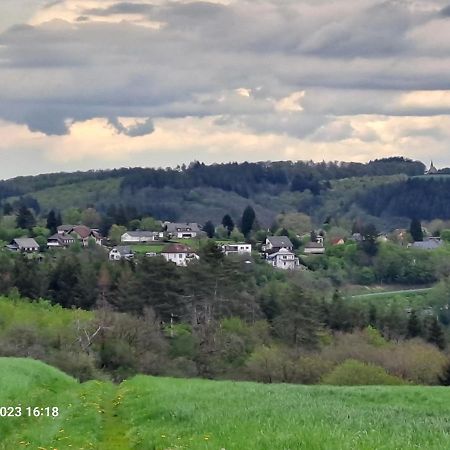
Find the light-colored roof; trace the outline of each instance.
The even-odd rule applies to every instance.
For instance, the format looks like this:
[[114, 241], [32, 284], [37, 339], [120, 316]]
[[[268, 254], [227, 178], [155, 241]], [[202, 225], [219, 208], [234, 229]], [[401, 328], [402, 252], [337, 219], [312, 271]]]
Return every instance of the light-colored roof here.
[[131, 247], [127, 246], [118, 246], [113, 248], [113, 251], [117, 251], [121, 256], [124, 256], [133, 254]]
[[277, 248], [286, 247], [293, 247], [293, 245], [289, 237], [285, 236], [268, 236], [267, 239], [273, 247]]
[[138, 230], [134, 231], [129, 231], [125, 232], [122, 236], [128, 235], [132, 237], [152, 237], [156, 235], [160, 235], [159, 234], [158, 232], [147, 231]]
[[17, 238], [13, 240], [13, 243], [17, 245], [18, 248], [39, 248], [39, 244], [32, 238]]
[[284, 248], [283, 248], [278, 251], [278, 252], [268, 255], [268, 259], [273, 259], [280, 255], [282, 256], [293, 255], [294, 255], [292, 252]]
[[436, 249], [442, 246], [443, 244], [440, 240], [432, 239], [425, 239], [427, 240], [414, 242], [412, 245], [413, 248], [421, 249], [430, 250]]
[[314, 242], [307, 242], [309, 243], [305, 244], [305, 248], [324, 248], [324, 247], [322, 243]]

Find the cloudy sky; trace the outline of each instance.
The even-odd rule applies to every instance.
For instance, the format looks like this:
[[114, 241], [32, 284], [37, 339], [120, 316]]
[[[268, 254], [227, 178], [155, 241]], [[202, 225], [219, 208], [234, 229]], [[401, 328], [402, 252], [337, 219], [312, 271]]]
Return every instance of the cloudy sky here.
[[431, 158], [440, 166], [450, 164], [450, 0], [164, 0], [0, 0], [0, 178], [51, 171], [132, 166], [172, 166], [197, 159], [205, 162], [296, 159], [365, 161], [391, 155], [403, 155], [428, 162]]

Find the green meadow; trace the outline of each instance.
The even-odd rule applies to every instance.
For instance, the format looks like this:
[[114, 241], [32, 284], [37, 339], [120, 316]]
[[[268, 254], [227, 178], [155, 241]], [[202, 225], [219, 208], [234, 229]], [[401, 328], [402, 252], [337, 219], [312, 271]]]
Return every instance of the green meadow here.
[[139, 376], [117, 385], [103, 381], [92, 381], [81, 384], [72, 378], [40, 362], [14, 358], [0, 358], [0, 405], [6, 406], [59, 407], [59, 417], [0, 417], [0, 450], [20, 449], [57, 450], [68, 449], [123, 450], [133, 449], [150, 450], [165, 449], [220, 450], [353, 449], [450, 449], [450, 389], [435, 387], [345, 387], [276, 385], [159, 378]]

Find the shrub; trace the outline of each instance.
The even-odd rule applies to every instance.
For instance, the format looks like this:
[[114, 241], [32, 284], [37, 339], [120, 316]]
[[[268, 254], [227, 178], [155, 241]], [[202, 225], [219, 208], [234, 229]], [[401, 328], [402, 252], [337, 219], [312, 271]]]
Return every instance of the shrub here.
[[332, 385], [344, 385], [348, 386], [359, 385], [398, 385], [405, 384], [403, 380], [397, 377], [388, 374], [384, 368], [372, 364], [368, 364], [353, 360], [348, 360], [338, 366], [331, 372], [323, 378], [322, 383]]

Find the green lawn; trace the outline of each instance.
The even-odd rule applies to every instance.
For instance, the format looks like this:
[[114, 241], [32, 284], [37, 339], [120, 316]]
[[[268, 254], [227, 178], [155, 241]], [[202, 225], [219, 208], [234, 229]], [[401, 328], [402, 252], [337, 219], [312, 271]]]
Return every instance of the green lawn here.
[[46, 450], [79, 449], [121, 450], [136, 449], [148, 450], [189, 449], [233, 450], [336, 449], [446, 449], [450, 447], [450, 390], [446, 388], [414, 387], [369, 387], [345, 388], [321, 386], [314, 387], [157, 378], [138, 376], [119, 385], [96, 381], [81, 384], [58, 371], [36, 361], [12, 358], [0, 358], [0, 405], [58, 406], [61, 414], [56, 418], [39, 417], [0, 418], [0, 449], [5, 450], [25, 448]]
[[134, 252], [140, 254], [144, 254], [148, 252], [153, 252], [158, 254], [162, 252], [164, 248], [167, 244], [134, 244], [130, 246]]

